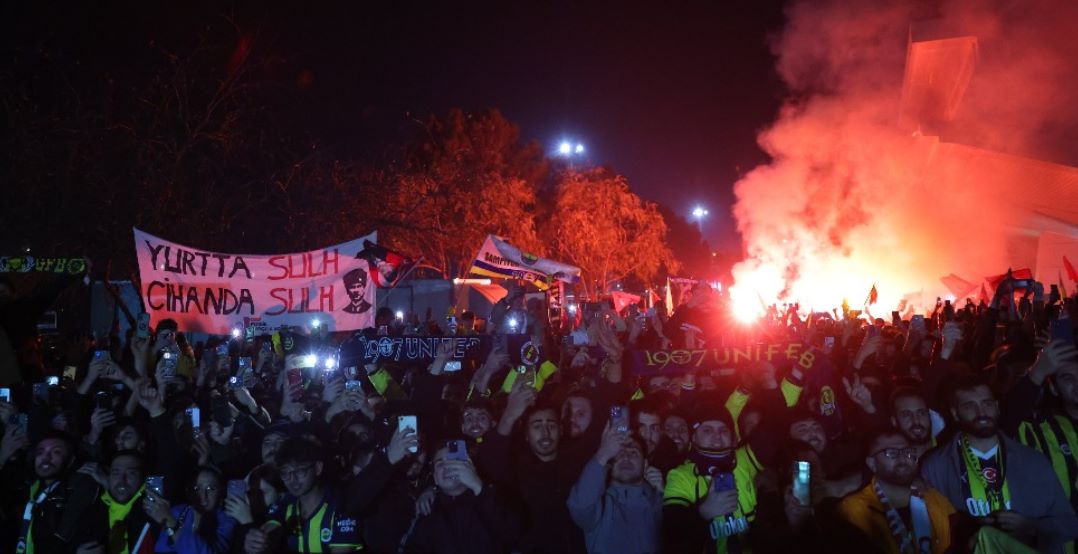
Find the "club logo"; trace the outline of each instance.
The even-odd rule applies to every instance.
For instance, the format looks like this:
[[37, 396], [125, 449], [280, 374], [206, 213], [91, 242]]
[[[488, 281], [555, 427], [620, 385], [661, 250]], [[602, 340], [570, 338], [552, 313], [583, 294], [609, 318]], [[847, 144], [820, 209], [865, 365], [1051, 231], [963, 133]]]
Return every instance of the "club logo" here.
[[378, 349], [380, 356], [385, 357], [391, 357], [394, 351], [392, 339], [384, 337], [378, 340]]
[[538, 256], [527, 252], [521, 251], [521, 261], [526, 265], [530, 266], [535, 264], [538, 260]]
[[998, 472], [996, 468], [990, 467], [982, 468], [982, 474], [987, 484], [996, 484], [998, 480], [999, 476]]
[[539, 363], [540, 355], [539, 348], [530, 341], [523, 344], [520, 351], [520, 358], [522, 363], [529, 366], [533, 366]]
[[323, 528], [320, 533], [320, 540], [324, 543], [328, 543], [332, 538], [332, 530], [327, 528]]

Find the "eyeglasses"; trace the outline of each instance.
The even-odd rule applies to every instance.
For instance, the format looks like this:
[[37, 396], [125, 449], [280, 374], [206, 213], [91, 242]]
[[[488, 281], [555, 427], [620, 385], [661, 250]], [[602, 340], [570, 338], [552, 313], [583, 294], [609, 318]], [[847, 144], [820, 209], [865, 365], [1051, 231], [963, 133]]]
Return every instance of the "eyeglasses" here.
[[915, 460], [919, 458], [918, 452], [913, 448], [905, 448], [885, 448], [877, 451], [872, 454], [873, 457], [882, 453], [885, 458], [892, 460], [896, 460], [902, 458], [906, 458], [911, 460]]
[[297, 467], [292, 470], [280, 469], [280, 476], [283, 481], [288, 481], [294, 478], [302, 479], [308, 477], [315, 466], [312, 465], [305, 465], [307, 466]]

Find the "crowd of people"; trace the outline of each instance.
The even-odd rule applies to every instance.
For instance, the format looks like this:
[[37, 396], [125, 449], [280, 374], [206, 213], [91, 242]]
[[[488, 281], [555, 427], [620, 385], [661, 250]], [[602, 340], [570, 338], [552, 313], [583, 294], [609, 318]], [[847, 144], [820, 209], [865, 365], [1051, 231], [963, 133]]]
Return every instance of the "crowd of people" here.
[[[674, 312], [631, 306], [617, 313], [608, 302], [589, 303], [574, 323], [551, 322], [544, 302], [514, 285], [488, 314], [464, 313], [452, 323], [379, 309], [374, 327], [340, 339], [293, 329], [263, 336], [218, 337], [193, 344], [174, 320], [160, 320], [148, 334], [137, 329], [86, 342], [68, 356], [73, 371], [35, 366], [24, 344], [16, 344], [15, 311], [27, 310], [10, 281], [0, 281], [0, 364], [8, 364], [0, 400], [0, 549], [19, 553], [406, 552], [434, 553], [1075, 552], [1078, 505], [1078, 357], [1074, 329], [1078, 300], [1034, 284], [1020, 288], [1009, 279], [1000, 284], [991, 303], [955, 305], [945, 301], [914, 317], [875, 318], [852, 311], [802, 314], [796, 305], [774, 307], [752, 325], [735, 322], [726, 297], [702, 284]], [[631, 360], [642, 351], [702, 350], [743, 342], [804, 344], [814, 362], [778, 357], [727, 367], [696, 366], [641, 374]], [[446, 345], [422, 363], [348, 361], [342, 355], [354, 341], [397, 335], [492, 335], [490, 352], [461, 359]], [[503, 334], [529, 335], [540, 358], [513, 364]]]

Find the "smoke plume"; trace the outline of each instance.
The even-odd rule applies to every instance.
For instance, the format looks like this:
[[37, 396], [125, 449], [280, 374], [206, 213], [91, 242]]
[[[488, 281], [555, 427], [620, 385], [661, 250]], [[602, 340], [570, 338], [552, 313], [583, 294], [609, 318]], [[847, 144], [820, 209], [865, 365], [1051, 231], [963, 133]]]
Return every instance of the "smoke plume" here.
[[[938, 279], [953, 272], [975, 282], [1030, 259], [1015, 230], [1028, 227], [1038, 193], [1024, 169], [1028, 158], [1078, 166], [1078, 114], [1073, 91], [1078, 90], [1078, 3], [1065, 0], [1013, 1], [812, 0], [793, 3], [787, 10], [788, 24], [774, 42], [778, 72], [789, 92], [776, 121], [759, 135], [759, 143], [773, 161], [752, 171], [735, 184], [735, 215], [744, 243], [746, 260], [734, 267], [734, 299], [758, 308], [762, 302], [799, 301], [804, 309], [830, 310], [848, 298], [855, 309], [875, 282], [884, 311], [892, 309], [904, 294], [923, 291], [925, 303], [947, 293]], [[930, 98], [927, 111], [916, 112], [902, 92], [911, 45], [923, 39], [959, 39], [947, 71], [931, 76], [957, 82], [950, 112], [947, 98]], [[964, 84], [950, 69], [973, 68]], [[965, 67], [959, 53], [969, 45]]]

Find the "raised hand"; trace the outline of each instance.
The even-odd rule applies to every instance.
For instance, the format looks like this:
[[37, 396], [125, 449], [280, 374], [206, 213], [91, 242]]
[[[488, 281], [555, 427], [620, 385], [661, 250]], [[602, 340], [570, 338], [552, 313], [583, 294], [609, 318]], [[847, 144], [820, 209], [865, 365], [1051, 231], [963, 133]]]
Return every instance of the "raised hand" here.
[[411, 453], [411, 449], [418, 447], [418, 435], [413, 429], [398, 429], [392, 436], [389, 444], [386, 448], [386, 454], [390, 463], [395, 465]]
[[1030, 379], [1037, 385], [1041, 385], [1046, 378], [1056, 373], [1065, 364], [1078, 362], [1078, 350], [1073, 343], [1057, 340], [1053, 340], [1042, 349], [1029, 373]]
[[845, 377], [842, 378], [842, 382], [850, 399], [861, 407], [865, 412], [870, 414], [875, 413], [876, 409], [873, 403], [870, 389], [862, 382], [859, 376], [855, 374], [852, 381]]

